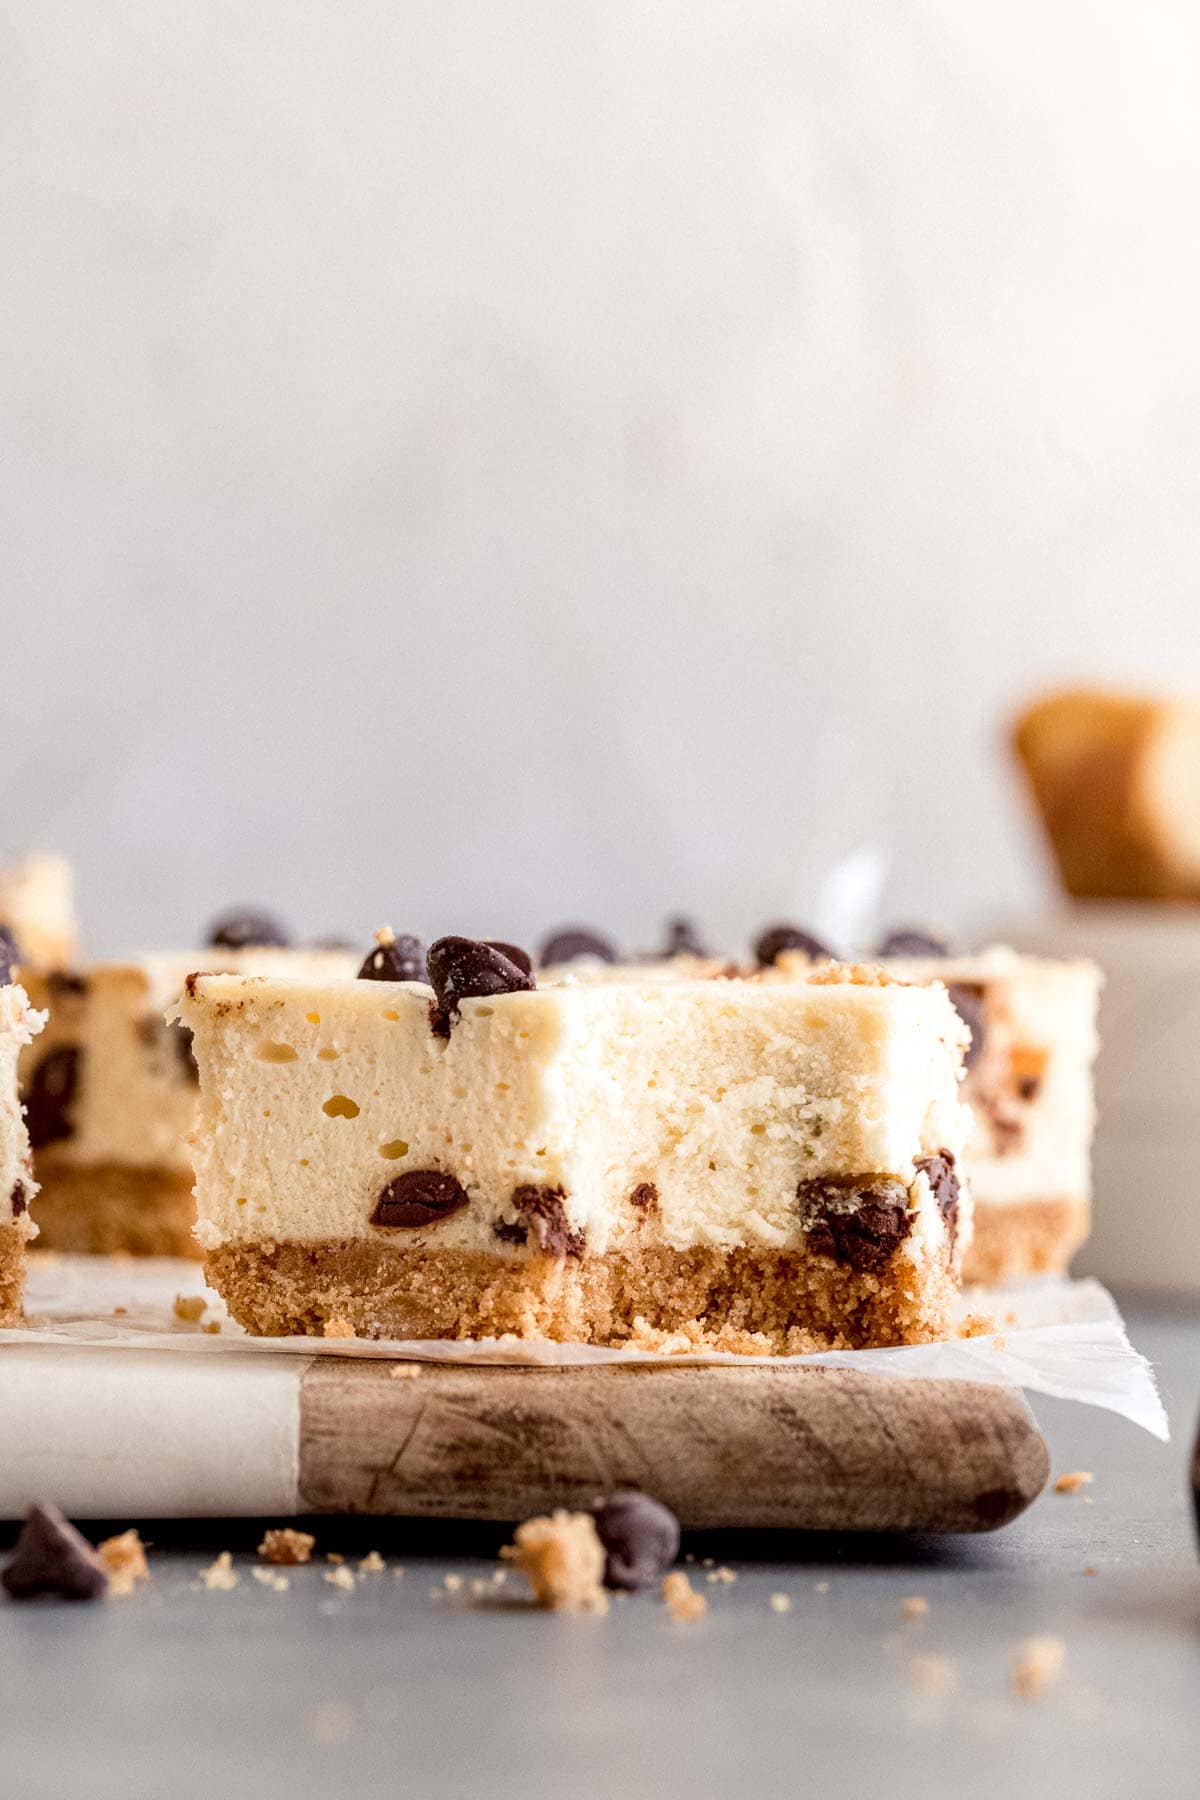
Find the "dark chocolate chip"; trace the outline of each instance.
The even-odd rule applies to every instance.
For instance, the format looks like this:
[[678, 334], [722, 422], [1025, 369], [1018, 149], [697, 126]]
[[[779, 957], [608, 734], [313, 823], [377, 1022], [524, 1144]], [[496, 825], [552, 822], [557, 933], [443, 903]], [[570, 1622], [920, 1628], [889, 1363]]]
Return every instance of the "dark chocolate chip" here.
[[515, 1245], [525, 1245], [529, 1233], [523, 1224], [499, 1220], [493, 1226], [493, 1234], [500, 1241]]
[[834, 960], [834, 952], [822, 942], [800, 928], [787, 924], [779, 924], [765, 930], [756, 942], [754, 953], [759, 966], [766, 967], [772, 966], [785, 951], [799, 951], [814, 960]]
[[604, 1584], [612, 1590], [635, 1591], [656, 1584], [674, 1563], [680, 1548], [680, 1527], [678, 1519], [665, 1505], [641, 1492], [630, 1490], [618, 1492], [609, 1497], [594, 1515], [596, 1530], [606, 1553]]
[[506, 957], [527, 975], [533, 975], [533, 962], [529, 954], [519, 946], [500, 940], [483, 940], [489, 948], [497, 951]]
[[210, 928], [207, 943], [212, 948], [239, 949], [251, 947], [290, 947], [292, 940], [291, 934], [273, 915], [256, 909], [244, 908], [221, 916]]
[[674, 916], [667, 921], [664, 944], [658, 955], [661, 959], [668, 959], [678, 955], [688, 955], [705, 958], [711, 954], [693, 921], [684, 916]]
[[199, 1083], [199, 1072], [193, 1049], [193, 1031], [179, 1021], [169, 1027], [172, 1037], [173, 1046], [181, 1066], [186, 1076], [191, 1082]]
[[75, 1129], [70, 1110], [77, 1092], [83, 1052], [77, 1045], [61, 1045], [47, 1052], [35, 1065], [24, 1096], [29, 1137], [32, 1147], [37, 1149], [71, 1137]]
[[20, 962], [20, 952], [16, 937], [8, 926], [0, 924], [0, 986], [12, 984], [14, 965]]
[[14, 1600], [29, 1599], [42, 1594], [54, 1594], [73, 1599], [87, 1600], [101, 1597], [108, 1587], [108, 1575], [99, 1556], [56, 1506], [37, 1503], [29, 1511], [10, 1560], [0, 1572], [0, 1583]]
[[948, 996], [970, 1033], [970, 1043], [965, 1053], [964, 1066], [968, 1069], [972, 1068], [982, 1053], [986, 1039], [986, 1013], [983, 989], [974, 984], [958, 983], [949, 983], [947, 988]]
[[13, 1186], [10, 1198], [12, 1212], [14, 1217], [21, 1217], [27, 1210], [28, 1203], [25, 1184], [19, 1180]]
[[391, 942], [378, 945], [366, 958], [358, 971], [358, 979], [389, 981], [426, 981], [426, 947], [420, 939], [411, 935], [398, 935]]
[[453, 1176], [441, 1171], [429, 1169], [408, 1171], [387, 1184], [381, 1191], [369, 1222], [380, 1227], [413, 1229], [436, 1225], [468, 1206], [468, 1197], [463, 1187]]
[[919, 931], [908, 929], [899, 929], [888, 934], [877, 948], [876, 956], [880, 958], [901, 957], [944, 957], [950, 954], [949, 945], [943, 940]]
[[437, 997], [430, 1009], [430, 1026], [435, 1035], [447, 1037], [462, 999], [531, 990], [536, 986], [533, 976], [509, 956], [489, 943], [458, 936], [450, 936], [437, 940], [430, 948], [427, 959], [428, 977]]
[[607, 963], [614, 963], [617, 959], [617, 950], [610, 940], [583, 927], [559, 929], [543, 942], [539, 952], [539, 964], [544, 967], [566, 964], [579, 959], [590, 958]]
[[654, 1183], [647, 1182], [636, 1185], [629, 1195], [631, 1205], [640, 1210], [649, 1210], [658, 1204], [659, 1196], [657, 1187]]
[[49, 973], [46, 979], [48, 991], [52, 999], [61, 1001], [69, 996], [81, 998], [87, 995], [90, 989], [90, 982], [86, 976], [61, 970], [56, 970]]
[[533, 1233], [538, 1247], [542, 1253], [558, 1258], [583, 1255], [584, 1239], [582, 1232], [570, 1229], [565, 1209], [566, 1194], [562, 1188], [528, 1184], [517, 1187], [512, 1194], [512, 1204], [522, 1220]]
[[851, 1267], [856, 1273], [881, 1273], [911, 1228], [905, 1184], [888, 1178], [867, 1184], [850, 1186], [827, 1180], [802, 1181], [796, 1190], [809, 1249]]
[[935, 1200], [946, 1226], [952, 1247], [956, 1240], [959, 1214], [960, 1190], [953, 1153], [943, 1150], [936, 1154], [916, 1161], [916, 1168], [925, 1173]]
[[1023, 1101], [1030, 1102], [1034, 1101], [1040, 1092], [1041, 1082], [1038, 1076], [1023, 1076], [1018, 1082], [1017, 1087], [1018, 1095]]

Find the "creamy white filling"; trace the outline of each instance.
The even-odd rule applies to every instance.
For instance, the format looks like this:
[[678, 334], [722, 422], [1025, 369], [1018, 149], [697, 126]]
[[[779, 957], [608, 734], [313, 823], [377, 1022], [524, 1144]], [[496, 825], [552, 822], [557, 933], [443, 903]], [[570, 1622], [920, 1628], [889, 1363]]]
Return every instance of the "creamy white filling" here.
[[[31, 1007], [22, 985], [12, 983], [0, 988], [0, 1224], [12, 1224], [25, 1237], [37, 1235], [27, 1207], [38, 1190], [30, 1172], [28, 1137], [17, 1088], [18, 1053], [43, 1029], [46, 1015]], [[24, 1204], [20, 1212], [14, 1210], [13, 1199], [19, 1183]]]

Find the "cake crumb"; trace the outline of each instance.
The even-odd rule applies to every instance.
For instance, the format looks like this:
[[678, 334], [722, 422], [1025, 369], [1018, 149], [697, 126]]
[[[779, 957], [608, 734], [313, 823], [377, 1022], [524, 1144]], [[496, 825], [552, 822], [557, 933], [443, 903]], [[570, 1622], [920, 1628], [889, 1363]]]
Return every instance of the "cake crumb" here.
[[299, 1565], [309, 1562], [315, 1543], [315, 1538], [310, 1534], [287, 1528], [267, 1530], [257, 1552], [258, 1556], [268, 1563], [283, 1565]]
[[354, 1592], [356, 1585], [355, 1577], [351, 1570], [343, 1565], [323, 1571], [323, 1580], [346, 1592]]
[[1099, 1571], [1095, 1566], [1087, 1566], [1083, 1572], [1086, 1577], [1092, 1577], [1097, 1575]]
[[1018, 1645], [1010, 1664], [1010, 1687], [1015, 1697], [1031, 1700], [1041, 1700], [1061, 1677], [1065, 1666], [1066, 1646], [1061, 1638], [1048, 1635], [1031, 1637]]
[[377, 1550], [373, 1550], [359, 1560], [359, 1570], [364, 1573], [379, 1573], [384, 1572], [386, 1565], [383, 1558]]
[[664, 1579], [662, 1589], [663, 1598], [675, 1622], [691, 1622], [702, 1618], [707, 1610], [707, 1599], [693, 1588], [686, 1573], [678, 1569], [668, 1573]]
[[944, 1697], [954, 1691], [958, 1683], [958, 1669], [953, 1660], [945, 1656], [931, 1654], [914, 1657], [907, 1666], [910, 1679], [920, 1694], [935, 1698]]
[[309, 1736], [314, 1743], [323, 1748], [334, 1748], [347, 1740], [353, 1725], [353, 1715], [349, 1707], [337, 1702], [324, 1702], [313, 1708], [308, 1719]]
[[591, 1514], [558, 1509], [551, 1515], [528, 1519], [516, 1531], [513, 1545], [504, 1546], [500, 1554], [527, 1578], [538, 1605], [557, 1610], [606, 1612], [608, 1601], [602, 1582], [606, 1555]]
[[289, 1578], [272, 1568], [266, 1568], [254, 1567], [251, 1572], [254, 1580], [276, 1592], [284, 1592], [288, 1590], [290, 1585]]
[[237, 1587], [241, 1579], [232, 1566], [232, 1554], [228, 1551], [222, 1551], [211, 1565], [200, 1572], [200, 1579], [206, 1588], [212, 1591], [228, 1591]]
[[213, 1335], [218, 1335], [221, 1331], [221, 1323], [219, 1319], [214, 1319], [201, 1325], [201, 1329], [204, 1334]]
[[911, 1596], [902, 1600], [900, 1604], [900, 1611], [901, 1617], [907, 1620], [913, 1620], [929, 1615], [929, 1601], [924, 1596]]
[[342, 1553], [336, 1552], [328, 1552], [326, 1555], [326, 1561], [332, 1565], [341, 1565], [345, 1563], [345, 1557]]
[[121, 1596], [130, 1594], [138, 1581], [150, 1579], [142, 1542], [135, 1528], [99, 1543], [97, 1552], [109, 1574], [109, 1594]]
[[724, 1565], [713, 1569], [708, 1573], [706, 1579], [711, 1584], [720, 1584], [727, 1585], [735, 1583], [738, 1577], [734, 1570]]
[[1092, 1472], [1079, 1470], [1062, 1474], [1054, 1482], [1053, 1491], [1058, 1494], [1073, 1494], [1092, 1482], [1094, 1478]]
[[327, 1339], [347, 1340], [357, 1338], [357, 1333], [353, 1325], [347, 1320], [338, 1315], [325, 1321], [323, 1327], [323, 1336]]
[[831, 1583], [827, 1580], [823, 1580], [816, 1583], [814, 1591], [819, 1594], [825, 1594], [830, 1591]]
[[395, 1566], [392, 1571], [393, 1577], [398, 1580], [402, 1580], [404, 1578], [406, 1571], [404, 1566]]
[[174, 1316], [182, 1322], [195, 1323], [201, 1319], [206, 1307], [206, 1302], [203, 1296], [178, 1294], [174, 1297], [173, 1308]]
[[444, 1590], [450, 1593], [456, 1593], [462, 1590], [463, 1586], [463, 1576], [449, 1572], [444, 1578]]
[[775, 1592], [770, 1597], [770, 1606], [772, 1611], [778, 1614], [783, 1614], [791, 1611], [793, 1603], [790, 1596], [782, 1592]]
[[396, 1362], [389, 1365], [389, 1376], [395, 1379], [409, 1379], [416, 1378], [421, 1372], [421, 1364], [414, 1362]]

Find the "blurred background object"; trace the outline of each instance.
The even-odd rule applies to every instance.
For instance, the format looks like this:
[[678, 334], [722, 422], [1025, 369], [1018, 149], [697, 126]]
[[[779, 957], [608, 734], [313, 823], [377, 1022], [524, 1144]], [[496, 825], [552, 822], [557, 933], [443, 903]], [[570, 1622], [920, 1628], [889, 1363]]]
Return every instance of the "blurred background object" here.
[[234, 900], [270, 901], [310, 933], [397, 926], [525, 939], [576, 915], [636, 944], [672, 909], [695, 913], [715, 943], [740, 943], [765, 918], [812, 915], [828, 841], [846, 838], [851, 906], [886, 858], [888, 916], [943, 926], [1035, 908], [1048, 889], [1044, 860], [998, 755], [1013, 696], [1079, 677], [1200, 686], [1195, 584], [1200, 538], [1200, 264], [1194, 198], [1200, 167], [1200, 16], [1181, 0], [1095, 4], [713, 5], [333, 5], [92, 5], [7, 8], [0, 71], [0, 317], [0, 442], [7, 504], [0, 554], [6, 649], [23, 697], [2, 724], [6, 845], [63, 845], [76, 857], [93, 950], [190, 942], [200, 921]]

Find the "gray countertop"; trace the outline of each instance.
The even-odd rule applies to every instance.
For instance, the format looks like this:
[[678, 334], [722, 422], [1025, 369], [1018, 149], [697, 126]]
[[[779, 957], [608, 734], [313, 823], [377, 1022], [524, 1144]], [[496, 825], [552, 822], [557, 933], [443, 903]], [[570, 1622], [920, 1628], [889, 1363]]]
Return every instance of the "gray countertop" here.
[[[363, 1575], [349, 1594], [323, 1580], [324, 1566], [292, 1571], [288, 1592], [274, 1592], [249, 1578], [258, 1528], [246, 1522], [150, 1528], [154, 1581], [131, 1598], [94, 1606], [0, 1604], [0, 1791], [16, 1800], [129, 1800], [144, 1796], [362, 1797], [653, 1796], [832, 1794], [1131, 1796], [1200, 1788], [1200, 1584], [1185, 1473], [1200, 1393], [1200, 1310], [1129, 1308], [1130, 1333], [1156, 1364], [1175, 1436], [1169, 1447], [1096, 1410], [1037, 1400], [1057, 1471], [1090, 1469], [1095, 1481], [1072, 1496], [1045, 1495], [1019, 1522], [993, 1537], [933, 1541], [727, 1533], [688, 1541], [710, 1610], [699, 1624], [677, 1625], [650, 1594], [618, 1602], [601, 1618], [539, 1614], [518, 1601], [517, 1577], [486, 1607], [471, 1598], [471, 1580], [491, 1576], [503, 1531], [330, 1519], [315, 1522], [319, 1549], [355, 1556], [375, 1547], [405, 1574]], [[1010, 1697], [1007, 1670], [1015, 1644], [1037, 1633], [1066, 1641], [1066, 1675], [1039, 1704]], [[911, 1664], [924, 1654], [951, 1658], [958, 1685], [940, 1698], [919, 1691]], [[230, 1593], [205, 1590], [196, 1573], [227, 1547], [243, 1577]], [[704, 1557], [735, 1569], [736, 1583], [707, 1582]], [[905, 1621], [899, 1603], [918, 1594], [930, 1604], [924, 1619]], [[791, 1597], [791, 1611], [772, 1610], [774, 1593]], [[446, 1574], [464, 1577], [462, 1591], [446, 1592]]]

